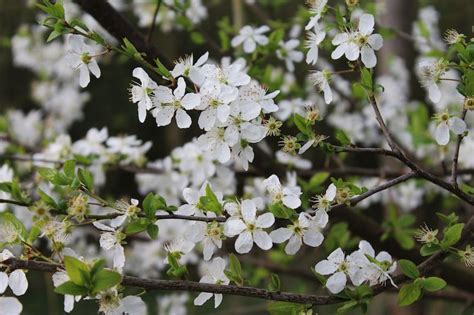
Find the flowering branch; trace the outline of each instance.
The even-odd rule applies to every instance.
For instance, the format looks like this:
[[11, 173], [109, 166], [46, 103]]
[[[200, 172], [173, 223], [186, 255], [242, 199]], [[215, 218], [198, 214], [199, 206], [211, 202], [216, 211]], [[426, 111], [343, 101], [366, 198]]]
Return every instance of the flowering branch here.
[[[149, 279], [127, 276], [123, 276], [121, 284], [125, 286], [139, 287], [148, 291], [153, 290], [179, 290], [216, 293], [220, 294], [237, 295], [276, 301], [282, 301], [300, 304], [317, 305], [323, 305], [342, 303], [344, 300], [335, 296], [322, 296], [269, 291], [264, 289], [250, 287], [230, 285], [210, 284], [184, 280], [169, 280]], [[20, 260], [13, 257], [3, 261], [2, 264], [7, 265], [12, 270], [21, 269], [34, 270], [44, 272], [53, 273], [65, 268], [62, 265], [28, 260]], [[449, 251], [440, 251], [422, 262], [417, 267], [421, 275], [425, 275], [435, 268], [449, 255]], [[461, 243], [470, 238], [474, 227], [474, 217], [471, 218], [464, 227], [461, 239]], [[390, 288], [383, 283], [372, 287], [374, 296], [382, 293]], [[402, 275], [393, 278], [393, 282], [398, 285], [410, 279], [406, 276]]]
[[[162, 220], [175, 219], [192, 221], [209, 222], [225, 222], [227, 218], [223, 217], [210, 217], [194, 216], [182, 215], [170, 213], [171, 214], [161, 214], [155, 215], [155, 220]], [[84, 219], [91, 220], [102, 220], [113, 219], [124, 214], [116, 212], [114, 213], [100, 215], [88, 214], [84, 215]], [[11, 204], [24, 207], [29, 207], [33, 205], [31, 204], [17, 201], [13, 200], [4, 199], [0, 199], [0, 204]], [[63, 212], [58, 210], [52, 210], [52, 212], [58, 214], [63, 214]], [[143, 217], [145, 216], [140, 214], [138, 215]]]

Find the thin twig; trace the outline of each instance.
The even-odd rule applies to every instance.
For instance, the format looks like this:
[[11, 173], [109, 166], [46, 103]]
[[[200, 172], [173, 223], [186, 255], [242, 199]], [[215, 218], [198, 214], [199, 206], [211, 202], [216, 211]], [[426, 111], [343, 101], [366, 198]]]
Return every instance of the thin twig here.
[[[398, 184], [406, 181], [416, 176], [416, 172], [413, 171], [408, 173], [386, 182], [359, 195], [350, 199], [348, 205], [353, 207], [362, 201], [377, 193], [387, 189], [394, 186]], [[332, 207], [331, 206], [331, 210], [339, 208], [347, 207], [347, 204], [339, 204]]]
[[[450, 181], [453, 186], [457, 187], [458, 185], [457, 181], [458, 163], [459, 156], [461, 144], [464, 137], [464, 134], [463, 134], [458, 135], [455, 151], [452, 163], [451, 179]], [[463, 109], [461, 113], [461, 119], [464, 121], [467, 113], [467, 109]]]
[[154, 11], [152, 23], [147, 36], [146, 39], [147, 44], [149, 44], [151, 42], [153, 34], [156, 24], [157, 16], [161, 6], [162, 0], [158, 0], [158, 2]]

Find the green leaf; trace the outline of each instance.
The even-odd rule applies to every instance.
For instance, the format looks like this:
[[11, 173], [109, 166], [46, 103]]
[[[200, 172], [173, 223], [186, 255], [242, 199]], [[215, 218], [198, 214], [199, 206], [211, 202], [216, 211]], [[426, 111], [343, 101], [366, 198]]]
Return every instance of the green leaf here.
[[444, 213], [437, 212], [436, 214], [447, 226], [451, 226], [458, 222], [459, 217], [454, 213], [450, 213], [449, 215], [442, 214]]
[[340, 143], [340, 144], [344, 146], [348, 146], [352, 143], [349, 136], [341, 129], [340, 129], [336, 131], [336, 138]]
[[441, 250], [441, 247], [437, 244], [431, 244], [430, 247], [427, 243], [420, 248], [420, 254], [425, 257], [425, 256], [429, 256]]
[[313, 190], [312, 191], [317, 188], [327, 180], [330, 175], [328, 172], [319, 172], [314, 175], [313, 175], [309, 181], [309, 190]]
[[76, 164], [75, 160], [67, 160], [64, 164], [63, 169], [65, 174], [69, 177], [74, 177], [75, 175], [75, 168]]
[[268, 307], [268, 312], [272, 315], [298, 315], [302, 312], [304, 311], [305, 307], [304, 305], [286, 302], [273, 302], [275, 303], [271, 303]]
[[29, 199], [26, 193], [23, 191], [22, 190], [18, 181], [16, 178], [14, 178], [11, 183], [11, 197], [15, 200], [24, 203], [29, 203]]
[[157, 210], [168, 210], [168, 207], [165, 200], [162, 196], [156, 195], [152, 194], [154, 193], [149, 193], [145, 198], [143, 201], [143, 209], [146, 215], [149, 219], [153, 219]]
[[66, 176], [67, 175], [61, 172], [57, 172], [51, 182], [56, 185], [63, 186], [69, 185], [73, 182], [73, 178]]
[[27, 239], [27, 243], [33, 243], [42, 232], [41, 228], [35, 224], [30, 229]]
[[105, 269], [104, 269], [100, 271], [96, 273], [96, 274], [92, 280], [93, 287], [92, 291], [92, 295], [96, 295], [98, 293], [113, 287], [117, 285], [121, 282], [121, 275], [117, 272], [111, 270]]
[[190, 34], [192, 42], [198, 45], [201, 45], [205, 43], [206, 41], [204, 37], [201, 33], [197, 32], [191, 32], [191, 34]]
[[271, 275], [271, 279], [268, 287], [269, 291], [280, 291], [281, 287], [281, 282], [279, 276], [276, 274], [272, 273]]
[[74, 257], [70, 256], [64, 256], [64, 263], [66, 270], [67, 274], [72, 282], [79, 286], [83, 286], [87, 285], [90, 279], [89, 271], [89, 267], [85, 263], [78, 259]]
[[157, 239], [159, 230], [158, 226], [154, 224], [149, 224], [146, 229], [148, 234], [149, 235], [151, 239]]
[[49, 35], [46, 41], [46, 42], [50, 42], [59, 37], [64, 33], [62, 32], [58, 32], [60, 31], [53, 30]]
[[448, 230], [445, 231], [443, 239], [440, 244], [443, 249], [447, 249], [451, 246], [455, 244], [460, 240], [462, 233], [462, 232], [464, 225], [463, 223], [459, 223], [451, 226], [446, 229]]
[[402, 259], [398, 261], [399, 265], [401, 268], [403, 273], [407, 276], [413, 279], [417, 278], [421, 275], [420, 274], [418, 270], [417, 267], [414, 263], [410, 261], [405, 259]]
[[342, 306], [337, 309], [337, 313], [344, 313], [355, 308], [359, 305], [359, 302], [357, 301], [346, 301], [348, 302], [344, 302]]
[[92, 278], [96, 275], [95, 274], [99, 272], [105, 268], [106, 264], [106, 260], [104, 259], [100, 259], [95, 262], [90, 271], [90, 274]]
[[47, 194], [42, 190], [39, 188], [37, 188], [37, 192], [41, 199], [42, 200], [48, 205], [54, 208], [56, 208], [58, 207], [56, 202], [52, 197]]
[[413, 283], [408, 283], [410, 284], [403, 285], [400, 290], [398, 296], [398, 305], [402, 306], [406, 306], [411, 304], [418, 300], [420, 298], [421, 294], [421, 290], [419, 286], [417, 284]]
[[157, 209], [155, 195], [151, 192], [147, 194], [147, 195], [143, 201], [143, 209], [147, 217], [150, 218], [154, 217]]
[[[25, 240], [27, 239], [28, 235], [27, 231], [23, 223], [15, 217], [12, 213], [6, 212], [0, 212], [0, 229], [5, 229], [8, 227], [12, 227], [13, 229], [16, 233], [16, 235], [9, 235], [7, 236], [12, 237], [12, 242], [10, 243], [14, 243], [20, 240], [26, 241]], [[16, 238], [14, 238], [14, 240], [12, 236], [16, 236]], [[3, 243], [0, 243], [0, 248], [2, 244]]]
[[126, 230], [126, 234], [133, 234], [141, 232], [147, 229], [147, 228], [150, 223], [150, 222], [148, 219], [144, 218], [139, 218], [133, 221], [129, 224], [128, 225]]
[[275, 203], [270, 205], [269, 206], [269, 211], [277, 218], [289, 219], [290, 218], [297, 213], [294, 210], [287, 207], [280, 203]]
[[408, 214], [404, 214], [400, 216], [397, 221], [397, 225], [401, 227], [408, 227], [414, 224], [416, 220], [416, 218], [414, 215]]
[[54, 179], [55, 175], [59, 172], [55, 169], [45, 167], [41, 167], [37, 169], [37, 171], [42, 178], [47, 181], [50, 182]]
[[242, 278], [242, 270], [240, 262], [235, 254], [230, 254], [229, 257], [229, 264], [230, 270], [234, 273], [239, 277]]
[[300, 132], [309, 137], [311, 134], [311, 129], [309, 121], [305, 119], [305, 118], [298, 114], [294, 114], [293, 120], [295, 124], [295, 125]]
[[77, 27], [78, 27], [87, 32], [89, 32], [89, 29], [86, 24], [81, 21], [77, 19], [73, 19], [68, 22], [70, 26], [74, 28]]
[[361, 71], [361, 83], [368, 91], [372, 91], [373, 89], [373, 83], [372, 74], [370, 70], [366, 68], [362, 68]]
[[429, 277], [425, 279], [424, 278], [423, 287], [424, 289], [431, 292], [437, 291], [442, 289], [447, 285], [446, 281], [438, 277]]
[[228, 272], [226, 269], [225, 273], [231, 281], [238, 285], [243, 285], [243, 281], [242, 270], [241, 265], [238, 259], [234, 254], [230, 254], [229, 257], [229, 268]]
[[82, 286], [78, 285], [71, 281], [67, 281], [55, 288], [54, 292], [61, 294], [67, 295], [80, 296], [84, 296], [88, 294], [88, 292], [87, 288]]
[[78, 178], [81, 183], [86, 187], [88, 191], [92, 192], [94, 188], [93, 183], [93, 179], [92, 175], [88, 170], [81, 168], [79, 168], [78, 171]]
[[414, 247], [415, 243], [412, 236], [411, 235], [408, 231], [404, 230], [396, 230], [394, 233], [394, 237], [401, 247], [405, 249], [410, 249]]
[[173, 77], [169, 71], [161, 62], [157, 57], [155, 60], [156, 66], [157, 64], [158, 73], [165, 77], [169, 79], [173, 78]]
[[463, 77], [463, 81], [465, 88], [464, 90], [466, 98], [467, 97], [473, 97], [474, 95], [474, 70], [467, 70], [467, 71]]
[[5, 191], [3, 192], [11, 193], [12, 189], [12, 183], [10, 182], [1, 182], [0, 185], [0, 191]]
[[222, 207], [217, 197], [212, 190], [209, 184], [206, 187], [205, 191], [206, 195], [199, 198], [199, 203], [202, 208], [208, 211], [209, 211], [213, 212], [217, 214], [221, 214], [222, 212]]
[[122, 49], [128, 54], [133, 57], [137, 54], [139, 53], [135, 47], [127, 38], [123, 38], [124, 45], [122, 45]]

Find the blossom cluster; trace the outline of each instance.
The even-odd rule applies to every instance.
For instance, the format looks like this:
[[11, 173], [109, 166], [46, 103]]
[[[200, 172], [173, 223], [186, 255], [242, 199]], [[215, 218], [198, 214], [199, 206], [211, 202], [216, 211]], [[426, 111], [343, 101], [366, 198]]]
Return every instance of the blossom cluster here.
[[[207, 52], [195, 62], [192, 56], [179, 60], [171, 72], [177, 83], [175, 90], [163, 85], [157, 85], [142, 68], [136, 68], [133, 72], [133, 76], [140, 81], [132, 84], [131, 93], [132, 102], [137, 103], [139, 119], [142, 123], [146, 119], [147, 110], [154, 117], [158, 126], [164, 126], [169, 125], [174, 116], [179, 128], [190, 128], [192, 121], [187, 111], [194, 110], [200, 111], [198, 122], [199, 127], [206, 132], [196, 140], [199, 145], [210, 158], [225, 163], [232, 159], [239, 161], [245, 170], [248, 169], [248, 163], [253, 161], [254, 153], [250, 144], [257, 143], [266, 137], [267, 133], [262, 116], [279, 110], [272, 99], [280, 92], [278, 91], [268, 94], [266, 90], [250, 77], [246, 72], [244, 60], [239, 59], [233, 62], [228, 59], [223, 59], [221, 65], [207, 63], [208, 55]], [[187, 86], [185, 78], [192, 82], [199, 91], [186, 93]]]

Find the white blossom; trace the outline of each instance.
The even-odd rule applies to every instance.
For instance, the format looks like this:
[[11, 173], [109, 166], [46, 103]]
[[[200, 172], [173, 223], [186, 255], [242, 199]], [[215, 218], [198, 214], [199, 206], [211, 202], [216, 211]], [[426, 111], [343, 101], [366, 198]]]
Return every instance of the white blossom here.
[[311, 83], [317, 87], [319, 91], [323, 93], [325, 102], [326, 104], [330, 104], [332, 102], [333, 98], [332, 91], [329, 84], [330, 73], [327, 71], [313, 71], [309, 76]]
[[300, 43], [300, 41], [296, 39], [291, 39], [285, 42], [283, 41], [279, 42], [279, 47], [276, 52], [277, 57], [282, 60], [284, 60], [288, 71], [293, 72], [295, 71], [294, 62], [298, 63], [302, 61], [305, 55], [300, 51], [296, 50]]
[[383, 44], [383, 38], [378, 34], [372, 34], [374, 29], [374, 17], [369, 14], [363, 14], [359, 19], [358, 31], [352, 32], [346, 32], [337, 34], [333, 39], [332, 44], [337, 46], [331, 55], [332, 59], [338, 59], [344, 54], [348, 60], [353, 61], [357, 60], [361, 55], [361, 60], [367, 68], [373, 68], [376, 64], [377, 60], [375, 55], [374, 50], [379, 50]]
[[90, 72], [97, 78], [102, 74], [95, 58], [93, 50], [85, 44], [83, 37], [79, 35], [70, 35], [68, 38], [68, 43], [69, 47], [67, 56], [66, 57], [67, 61], [71, 67], [75, 70], [79, 70], [80, 72], [79, 82], [81, 87], [87, 87], [90, 81]]
[[276, 175], [272, 175], [264, 180], [263, 184], [266, 189], [270, 194], [274, 203], [282, 203], [289, 208], [294, 209], [298, 208], [301, 204], [300, 195], [301, 195], [301, 191], [300, 187], [296, 186], [288, 186], [282, 187], [279, 179]]
[[312, 247], [320, 246], [324, 238], [320, 230], [325, 227], [327, 223], [327, 217], [311, 217], [307, 214], [303, 212], [299, 214], [297, 221], [285, 228], [280, 228], [271, 232], [270, 235], [274, 243], [282, 243], [289, 240], [285, 248], [285, 252], [289, 255], [293, 255], [297, 253], [301, 247], [302, 243]]
[[146, 305], [140, 297], [131, 295], [123, 298], [120, 297], [116, 289], [111, 289], [102, 293], [98, 296], [99, 302], [99, 312], [101, 312], [105, 315], [121, 315], [126, 314], [147, 315], [147, 309]]
[[457, 135], [463, 134], [466, 130], [467, 126], [464, 120], [460, 118], [456, 117], [451, 117], [447, 112], [439, 114], [440, 121], [436, 128], [435, 135], [436, 142], [440, 145], [448, 145], [450, 138], [450, 131], [453, 131]]
[[156, 108], [151, 111], [156, 120], [157, 126], [165, 126], [170, 124], [171, 120], [176, 112], [176, 121], [179, 128], [189, 128], [191, 124], [191, 117], [184, 111], [193, 109], [199, 105], [201, 101], [200, 95], [195, 93], [189, 93], [185, 94], [186, 90], [186, 84], [183, 78], [178, 78], [177, 88], [173, 91], [169, 88], [164, 86], [158, 86], [155, 91], [154, 100], [156, 104]]
[[326, 36], [326, 32], [318, 30], [315, 30], [315, 32], [311, 31], [307, 31], [307, 37], [305, 45], [308, 50], [306, 57], [306, 63], [311, 65], [315, 65], [318, 59], [318, 50], [320, 43], [324, 40]]
[[327, 3], [327, 0], [312, 0], [308, 1], [309, 6], [309, 10], [312, 15], [311, 19], [310, 20], [305, 27], [305, 30], [309, 30], [313, 28], [318, 25], [318, 22], [321, 17], [322, 12], [325, 7]]
[[257, 207], [253, 200], [243, 200], [241, 203], [241, 218], [236, 217], [232, 217], [227, 220], [225, 224], [224, 232], [227, 236], [231, 237], [239, 235], [235, 243], [235, 248], [237, 252], [242, 254], [250, 252], [254, 243], [263, 250], [269, 250], [272, 246], [272, 241], [269, 235], [264, 229], [268, 228], [273, 225], [275, 219], [272, 213], [268, 212], [257, 216]]
[[201, 67], [207, 62], [209, 54], [210, 53], [206, 52], [193, 64], [193, 55], [180, 59], [176, 63], [171, 73], [174, 78], [181, 76], [189, 77], [195, 84], [200, 85], [202, 84], [205, 78], [203, 71]]
[[314, 270], [321, 275], [332, 275], [327, 279], [326, 286], [331, 293], [336, 294], [340, 292], [345, 288], [348, 278], [350, 278], [354, 285], [359, 286], [364, 280], [360, 267], [360, 260], [363, 259], [367, 260], [360, 252], [355, 255], [350, 255], [346, 257], [341, 248], [338, 248], [329, 255], [326, 260], [323, 260], [317, 263]]
[[113, 228], [97, 221], [93, 222], [93, 224], [96, 228], [102, 231], [101, 234], [99, 243], [100, 243], [101, 248], [112, 253], [113, 259], [113, 265], [120, 273], [125, 265], [125, 258], [124, 249], [121, 244], [122, 236], [121, 232], [117, 231]]
[[158, 86], [157, 85], [142, 68], [138, 67], [133, 70], [132, 75], [140, 81], [139, 83], [132, 83], [130, 91], [131, 96], [131, 100], [133, 103], [137, 103], [138, 111], [139, 121], [143, 123], [146, 117], [146, 112], [153, 108], [152, 96]]
[[[217, 257], [203, 267], [203, 275], [199, 282], [201, 283], [216, 284], [227, 285], [231, 281], [225, 276], [224, 272], [226, 264], [223, 258]], [[201, 292], [194, 300], [194, 305], [202, 305], [214, 296], [214, 305], [216, 309], [221, 303], [223, 298], [222, 294], [205, 292]]]

